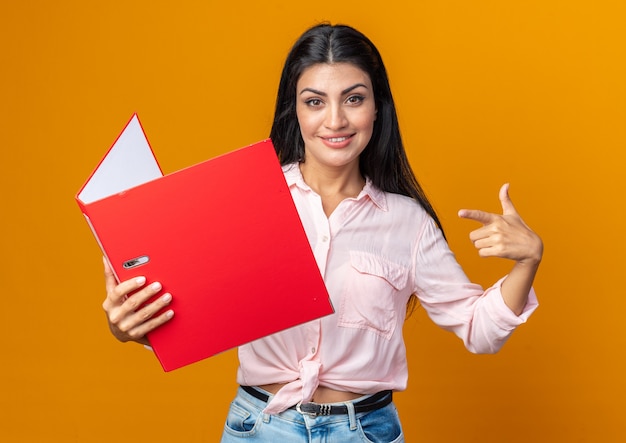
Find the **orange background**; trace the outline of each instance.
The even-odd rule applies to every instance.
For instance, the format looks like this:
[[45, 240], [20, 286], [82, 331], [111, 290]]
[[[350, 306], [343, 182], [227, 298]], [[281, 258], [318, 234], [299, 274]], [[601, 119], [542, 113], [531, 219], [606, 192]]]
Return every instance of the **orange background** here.
[[420, 309], [405, 324], [411, 371], [409, 390], [396, 396], [409, 442], [626, 442], [624, 411], [626, 384], [624, 316], [624, 150], [626, 146], [626, 7], [623, 1], [384, 1], [250, 2], [178, 1], [92, 2], [59, 0], [6, 2], [0, 8], [0, 187], [1, 191], [0, 318], [0, 441], [101, 442], [218, 442], [228, 405], [235, 391], [236, 353], [232, 351], [175, 372], [164, 374], [153, 355], [139, 346], [118, 344], [109, 334], [101, 308], [104, 293], [99, 250], [72, 198], [131, 115], [138, 111], [164, 171], [170, 172], [268, 136], [281, 64], [292, 42], [307, 27], [321, 20], [349, 23], [365, 32], [379, 47], [387, 64], [411, 163], [442, 217], [451, 245], [470, 277], [487, 286], [508, 270], [510, 263], [479, 258], [466, 238], [474, 223], [456, 218], [457, 209], [470, 206], [498, 212], [497, 191], [502, 182], [511, 181], [511, 195], [523, 217], [545, 239], [545, 257], [536, 285], [542, 306], [495, 357], [470, 355], [456, 338], [434, 326]]

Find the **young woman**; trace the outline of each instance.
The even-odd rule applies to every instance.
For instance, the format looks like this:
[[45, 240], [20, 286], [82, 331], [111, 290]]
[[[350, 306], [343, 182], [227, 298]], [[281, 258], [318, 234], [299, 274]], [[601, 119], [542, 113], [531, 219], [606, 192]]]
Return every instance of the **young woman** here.
[[[331, 441], [404, 442], [404, 438], [391, 392], [405, 389], [408, 375], [402, 329], [408, 306], [417, 299], [435, 323], [459, 336], [472, 353], [497, 352], [517, 326], [525, 321], [538, 305], [531, 286], [542, 256], [542, 241], [521, 219], [509, 198], [507, 184], [499, 190], [503, 215], [463, 209], [458, 215], [484, 224], [469, 236], [482, 256], [502, 257], [515, 261], [509, 274], [486, 291], [468, 280], [448, 247], [439, 220], [415, 178], [404, 151], [389, 82], [380, 54], [370, 40], [351, 27], [322, 24], [307, 30], [294, 45], [287, 58], [280, 81], [274, 121], [270, 135], [321, 272], [337, 313], [239, 347], [238, 380], [241, 386], [228, 414], [222, 441], [296, 442]], [[146, 333], [172, 318], [172, 311], [154, 316], [172, 300], [168, 293], [148, 307], [139, 307], [162, 288], [157, 284], [142, 289], [130, 298], [124, 296], [144, 286], [142, 280], [130, 280], [117, 285], [111, 271], [105, 267], [107, 295], [104, 305], [113, 334], [121, 341], [133, 340], [147, 345]]]

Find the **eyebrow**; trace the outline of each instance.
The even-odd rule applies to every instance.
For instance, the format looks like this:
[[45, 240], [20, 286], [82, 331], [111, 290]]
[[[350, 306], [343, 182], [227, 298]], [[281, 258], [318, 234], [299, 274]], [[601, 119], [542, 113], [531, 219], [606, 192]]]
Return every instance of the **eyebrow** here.
[[[344, 95], [359, 87], [363, 87], [367, 89], [366, 85], [361, 83], [357, 83], [357, 84], [351, 86], [341, 91], [341, 95]], [[311, 88], [306, 87], [308, 88], [301, 89], [300, 94], [302, 94], [305, 92], [311, 92], [317, 95], [326, 96], [328, 95], [324, 92]]]

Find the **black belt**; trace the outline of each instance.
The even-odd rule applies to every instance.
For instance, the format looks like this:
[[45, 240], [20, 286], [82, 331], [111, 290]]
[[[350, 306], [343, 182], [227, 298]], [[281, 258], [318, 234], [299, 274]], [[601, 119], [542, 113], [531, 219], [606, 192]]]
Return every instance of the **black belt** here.
[[[313, 416], [340, 415], [348, 413], [348, 407], [344, 404], [330, 404], [304, 403], [293, 406], [288, 409], [295, 409], [301, 413]], [[357, 402], [353, 404], [355, 413], [359, 413], [373, 411], [384, 407], [392, 402], [392, 391], [388, 390], [379, 392], [363, 400]], [[266, 403], [269, 399], [269, 396], [250, 386], [240, 386], [245, 392]]]

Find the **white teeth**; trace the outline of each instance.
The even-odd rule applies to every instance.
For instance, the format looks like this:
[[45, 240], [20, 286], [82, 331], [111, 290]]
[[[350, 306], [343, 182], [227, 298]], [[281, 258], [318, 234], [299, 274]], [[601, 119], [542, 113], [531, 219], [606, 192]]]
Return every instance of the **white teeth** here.
[[346, 140], [348, 138], [346, 137], [342, 137], [338, 138], [329, 138], [328, 141], [333, 143], [342, 142]]

